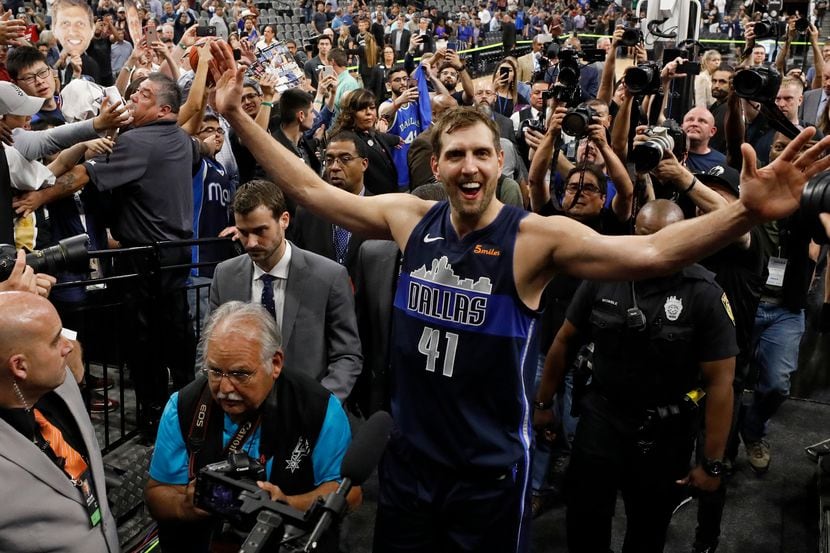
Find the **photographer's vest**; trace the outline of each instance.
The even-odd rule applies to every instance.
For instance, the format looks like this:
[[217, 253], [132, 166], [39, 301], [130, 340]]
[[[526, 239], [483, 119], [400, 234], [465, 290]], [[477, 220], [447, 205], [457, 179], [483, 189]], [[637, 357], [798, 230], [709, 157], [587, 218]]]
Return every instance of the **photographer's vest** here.
[[[283, 369], [260, 410], [260, 460], [264, 466], [266, 460], [273, 459], [269, 480], [289, 496], [308, 492], [316, 488], [311, 457], [325, 419], [330, 393], [310, 377]], [[228, 451], [222, 444], [224, 413], [219, 405], [212, 398], [205, 378], [200, 376], [179, 392], [178, 403], [179, 423], [189, 457], [189, 479], [193, 479], [204, 466], [227, 459]], [[194, 522], [163, 521], [159, 523], [160, 546], [164, 553], [207, 552], [209, 548], [212, 531], [218, 524], [215, 520]], [[204, 423], [206, 429], [203, 440], [196, 428], [198, 412], [205, 412]], [[304, 455], [304, 462], [291, 462]], [[253, 427], [245, 439], [255, 432]], [[239, 450], [244, 450], [244, 443], [239, 445]]]

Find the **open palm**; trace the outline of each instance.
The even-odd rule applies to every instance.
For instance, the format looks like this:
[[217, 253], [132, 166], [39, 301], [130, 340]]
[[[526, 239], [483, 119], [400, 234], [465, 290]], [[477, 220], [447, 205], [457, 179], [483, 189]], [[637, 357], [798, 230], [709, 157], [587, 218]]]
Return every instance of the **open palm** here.
[[816, 130], [811, 127], [804, 130], [792, 141], [775, 161], [761, 168], [757, 168], [755, 150], [748, 144], [742, 144], [743, 168], [741, 174], [740, 200], [748, 210], [764, 221], [776, 220], [786, 217], [798, 209], [802, 191], [805, 184], [815, 175], [830, 168], [830, 156], [820, 157], [824, 150], [830, 147], [830, 135], [805, 151], [800, 150], [811, 139]]

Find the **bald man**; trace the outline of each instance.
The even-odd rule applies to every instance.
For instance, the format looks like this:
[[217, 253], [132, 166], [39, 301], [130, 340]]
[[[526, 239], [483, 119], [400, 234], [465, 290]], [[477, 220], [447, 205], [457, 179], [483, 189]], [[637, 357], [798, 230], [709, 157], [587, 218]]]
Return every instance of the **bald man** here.
[[3, 482], [4, 497], [15, 499], [14, 508], [0, 509], [0, 550], [21, 553], [47, 551], [77, 552], [118, 552], [119, 548], [116, 526], [107, 502], [103, 466], [99, 447], [76, 381], [67, 367], [67, 361], [73, 350], [73, 343], [64, 336], [60, 318], [50, 303], [35, 293], [16, 292], [0, 292], [0, 478]]
[[709, 143], [716, 133], [715, 120], [711, 112], [706, 107], [695, 107], [685, 114], [682, 123], [682, 127], [688, 137], [688, 154], [685, 165], [691, 172], [707, 172], [713, 167], [720, 165], [726, 165], [726, 158], [724, 154], [711, 148]]
[[[617, 490], [622, 490], [627, 516], [626, 551], [662, 551], [671, 514], [682, 496], [684, 485], [708, 491], [720, 488], [723, 455], [730, 426], [732, 406], [732, 378], [737, 347], [729, 303], [710, 272], [695, 264], [671, 276], [635, 282], [584, 282], [575, 295], [545, 363], [545, 370], [536, 400], [537, 404], [550, 404], [566, 368], [566, 359], [573, 359], [572, 345], [580, 342], [580, 334], [594, 343], [592, 385], [580, 402], [581, 415], [575, 436], [566, 482], [567, 534], [569, 550], [574, 553], [608, 551]], [[649, 235], [684, 218], [681, 209], [668, 200], [654, 200], [643, 207], [636, 218], [635, 233]], [[700, 413], [686, 396], [702, 385], [706, 391], [707, 442], [702, 456], [690, 471], [689, 463]], [[540, 431], [551, 427], [553, 412], [536, 410], [533, 423]]]

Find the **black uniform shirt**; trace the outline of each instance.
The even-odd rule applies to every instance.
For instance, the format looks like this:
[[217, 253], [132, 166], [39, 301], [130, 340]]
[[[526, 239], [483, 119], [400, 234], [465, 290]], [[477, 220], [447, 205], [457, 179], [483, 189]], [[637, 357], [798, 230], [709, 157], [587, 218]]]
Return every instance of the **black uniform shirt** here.
[[648, 407], [676, 403], [699, 383], [699, 363], [734, 357], [738, 353], [734, 324], [725, 294], [715, 281], [713, 274], [696, 264], [673, 275], [634, 283], [636, 302], [645, 315], [647, 323], [644, 330], [630, 329], [626, 323], [626, 313], [633, 305], [631, 283], [586, 281], [577, 292], [568, 311], [568, 319], [582, 332], [590, 333], [595, 345], [593, 364], [593, 383], [597, 390], [614, 404], [633, 413]]

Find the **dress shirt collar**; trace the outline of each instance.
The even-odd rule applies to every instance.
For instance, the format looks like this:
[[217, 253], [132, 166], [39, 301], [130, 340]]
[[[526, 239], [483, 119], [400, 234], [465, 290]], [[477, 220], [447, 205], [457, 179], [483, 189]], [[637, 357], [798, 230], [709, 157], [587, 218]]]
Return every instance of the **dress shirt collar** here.
[[[278, 279], [283, 279], [287, 280], [289, 274], [289, 270], [292, 253], [291, 243], [286, 240], [285, 244], [286, 244], [285, 252], [279, 262], [267, 273]], [[253, 263], [254, 270], [253, 279], [258, 281], [266, 272], [261, 269], [256, 263]]]

